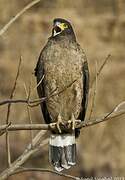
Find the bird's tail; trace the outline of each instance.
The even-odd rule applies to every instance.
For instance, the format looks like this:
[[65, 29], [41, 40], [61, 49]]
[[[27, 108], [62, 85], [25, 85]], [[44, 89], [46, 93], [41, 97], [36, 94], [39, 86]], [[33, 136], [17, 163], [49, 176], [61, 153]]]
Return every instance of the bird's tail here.
[[51, 134], [49, 144], [49, 159], [50, 163], [54, 166], [55, 170], [60, 171], [62, 171], [64, 169], [68, 169], [72, 166], [76, 164], [76, 149], [75, 134]]

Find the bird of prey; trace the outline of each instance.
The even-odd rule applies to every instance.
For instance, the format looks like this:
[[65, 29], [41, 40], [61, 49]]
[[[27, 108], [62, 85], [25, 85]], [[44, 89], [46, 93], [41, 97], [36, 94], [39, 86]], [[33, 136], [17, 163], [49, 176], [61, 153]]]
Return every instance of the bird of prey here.
[[[67, 20], [59, 18], [55, 18], [53, 22], [52, 34], [47, 43], [41, 52], [35, 69], [35, 74], [37, 78], [37, 88], [38, 94], [40, 98], [45, 97], [48, 99], [41, 103], [41, 107], [42, 113], [46, 123], [56, 123], [59, 130], [58, 132], [51, 132], [49, 143], [49, 158], [50, 162], [58, 172], [64, 169], [67, 169], [76, 164], [76, 145], [75, 138], [79, 136], [81, 130], [75, 128], [75, 120], [80, 119], [78, 120], [84, 121], [87, 106], [89, 85], [89, 74], [88, 65], [85, 53], [77, 42], [75, 34], [71, 25]], [[65, 124], [65, 122], [72, 122], [72, 127], [70, 131], [64, 129], [62, 131], [59, 127], [60, 123]]]

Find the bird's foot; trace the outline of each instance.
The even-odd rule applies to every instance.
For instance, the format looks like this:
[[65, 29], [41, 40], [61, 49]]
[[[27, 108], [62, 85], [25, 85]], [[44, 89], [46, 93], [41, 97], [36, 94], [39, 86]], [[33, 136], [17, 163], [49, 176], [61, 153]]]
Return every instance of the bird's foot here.
[[60, 114], [59, 114], [57, 119], [57, 123], [56, 123], [58, 131], [59, 131], [60, 134], [62, 131], [60, 127], [60, 125], [64, 125], [64, 123], [62, 119]]
[[73, 113], [72, 114], [71, 119], [67, 122], [71, 124], [71, 128], [74, 132], [75, 128], [75, 122], [76, 120]]
[[[62, 119], [60, 113], [57, 118], [57, 122], [54, 122], [49, 124], [50, 126], [50, 128], [51, 130], [56, 132], [56, 133], [60, 132], [58, 133], [62, 133], [61, 127], [59, 126], [64, 125], [65, 125]], [[56, 130], [55, 128], [56, 126]], [[57, 132], [57, 130], [58, 130], [58, 131]]]

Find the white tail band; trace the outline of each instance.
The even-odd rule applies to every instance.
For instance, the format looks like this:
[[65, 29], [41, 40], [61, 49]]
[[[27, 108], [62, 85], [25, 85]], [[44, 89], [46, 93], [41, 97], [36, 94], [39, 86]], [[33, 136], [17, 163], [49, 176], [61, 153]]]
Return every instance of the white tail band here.
[[73, 134], [60, 134], [62, 135], [56, 134], [52, 134], [50, 138], [49, 144], [53, 146], [61, 147], [68, 146], [74, 144], [75, 144], [75, 135]]

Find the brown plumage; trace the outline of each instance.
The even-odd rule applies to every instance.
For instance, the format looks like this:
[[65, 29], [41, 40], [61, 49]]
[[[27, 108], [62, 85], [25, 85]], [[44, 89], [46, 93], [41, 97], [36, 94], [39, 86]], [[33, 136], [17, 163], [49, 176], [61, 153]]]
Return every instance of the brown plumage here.
[[[41, 104], [41, 107], [43, 114], [46, 123], [57, 122], [59, 117], [64, 121], [69, 121], [73, 115], [75, 119], [79, 119], [84, 120], [86, 110], [87, 106], [88, 90], [89, 86], [89, 74], [87, 60], [85, 54], [76, 40], [74, 32], [70, 23], [63, 19], [58, 18], [54, 20], [54, 27], [52, 32], [52, 36], [49, 39], [46, 45], [43, 49], [41, 53], [35, 70], [35, 74], [37, 77], [37, 82], [38, 84], [43, 76], [45, 77], [38, 87], [38, 93], [40, 98], [44, 96], [50, 97], [49, 100]], [[50, 144], [54, 149], [50, 148], [50, 162], [54, 165], [55, 169], [59, 171], [65, 168], [69, 168], [70, 166], [75, 164], [75, 143], [73, 138], [74, 134], [74, 129], [71, 134], [63, 132], [59, 135], [54, 135], [50, 138]], [[66, 153], [66, 148], [65, 143], [58, 143], [59, 140], [57, 136], [63, 137], [63, 139], [67, 138], [67, 149], [68, 153]], [[75, 132], [77, 137], [80, 130], [76, 129]], [[55, 158], [54, 152], [59, 156]], [[56, 143], [57, 141], [57, 147], [55, 151]], [[54, 137], [55, 136], [55, 141], [53, 141]], [[51, 95], [55, 93], [55, 95], [51, 96]], [[68, 147], [70, 144], [71, 148]], [[62, 148], [59, 150], [60, 146]], [[70, 139], [70, 135], [71, 137], [71, 142]]]

